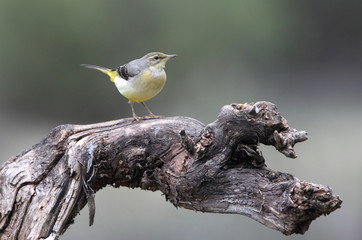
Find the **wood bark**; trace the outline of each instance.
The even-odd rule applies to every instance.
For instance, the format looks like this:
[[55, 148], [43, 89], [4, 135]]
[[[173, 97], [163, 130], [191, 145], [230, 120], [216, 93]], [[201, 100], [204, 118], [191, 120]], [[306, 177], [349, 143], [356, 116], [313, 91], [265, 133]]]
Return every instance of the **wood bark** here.
[[241, 105], [237, 104], [226, 105], [222, 108], [216, 120], [206, 126], [197, 120], [185, 117], [174, 117], [154, 119], [145, 119], [134, 123], [131, 118], [88, 125], [62, 125], [54, 128], [47, 137], [37, 144], [5, 162], [0, 169], [0, 239], [57, 239], [72, 223], [78, 212], [88, 203], [91, 225], [94, 219], [95, 209], [94, 194], [104, 186], [139, 188], [154, 191], [160, 190], [174, 206], [203, 212], [228, 213], [245, 215], [266, 226], [288, 235], [295, 233], [305, 233], [312, 221], [321, 215], [326, 215], [340, 207], [342, 202], [339, 196], [334, 195], [330, 187], [303, 181], [289, 174], [275, 171], [267, 168], [264, 158], [258, 149], [259, 144], [272, 145], [285, 156], [295, 159], [294, 144], [307, 140], [307, 133], [290, 127], [285, 119], [280, 115], [276, 106], [268, 102], [258, 102]]

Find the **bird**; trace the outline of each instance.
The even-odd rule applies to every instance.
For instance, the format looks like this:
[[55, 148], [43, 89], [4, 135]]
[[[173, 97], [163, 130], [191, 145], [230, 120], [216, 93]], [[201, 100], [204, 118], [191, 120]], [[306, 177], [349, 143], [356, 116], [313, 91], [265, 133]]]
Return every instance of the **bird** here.
[[145, 104], [144, 102], [156, 96], [164, 87], [166, 80], [165, 64], [169, 60], [177, 56], [177, 54], [170, 54], [170, 55], [159, 52], [151, 52], [138, 59], [129, 62], [116, 68], [109, 68], [87, 64], [80, 64], [84, 67], [100, 71], [106, 74], [110, 77], [110, 81], [114, 83], [119, 92], [128, 99], [131, 106], [133, 117], [133, 121], [138, 121], [143, 118], [137, 116], [134, 109], [134, 103], [140, 103], [144, 106], [148, 113], [150, 118], [158, 118], [158, 116], [154, 115]]

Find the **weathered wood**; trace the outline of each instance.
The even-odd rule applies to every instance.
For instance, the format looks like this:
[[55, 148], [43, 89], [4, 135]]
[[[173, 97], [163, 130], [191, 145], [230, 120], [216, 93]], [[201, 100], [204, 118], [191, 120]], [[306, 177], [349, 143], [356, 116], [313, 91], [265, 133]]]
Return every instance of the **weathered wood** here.
[[48, 238], [57, 239], [69, 226], [78, 212], [88, 203], [90, 211], [90, 226], [93, 221], [95, 210], [94, 193], [107, 185], [162, 191], [170, 202], [176, 206], [203, 212], [230, 213], [246, 215], [269, 227], [286, 234], [303, 233], [307, 230], [312, 220], [323, 214], [328, 214], [341, 206], [342, 200], [337, 196], [332, 194], [331, 188], [317, 184], [301, 181], [289, 174], [277, 172], [267, 168], [263, 157], [258, 150], [259, 143], [273, 146], [287, 157], [296, 158], [293, 145], [307, 139], [307, 133], [289, 127], [286, 120], [280, 115], [275, 105], [267, 102], [258, 102], [245, 105], [235, 104], [224, 106], [221, 110], [216, 121], [206, 126], [198, 121], [187, 117], [177, 117], [154, 119], [147, 119], [137, 122], [127, 119], [89, 125], [64, 125], [54, 128], [44, 140], [4, 163], [0, 169], [0, 239], [31, 239]]

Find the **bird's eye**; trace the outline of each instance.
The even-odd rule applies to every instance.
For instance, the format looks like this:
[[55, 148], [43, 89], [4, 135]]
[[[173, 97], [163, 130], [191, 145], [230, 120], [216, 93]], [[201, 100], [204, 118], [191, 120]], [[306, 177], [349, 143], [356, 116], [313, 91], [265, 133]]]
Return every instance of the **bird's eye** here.
[[154, 60], [158, 60], [159, 59], [159, 55], [158, 57], [157, 55], [153, 57]]

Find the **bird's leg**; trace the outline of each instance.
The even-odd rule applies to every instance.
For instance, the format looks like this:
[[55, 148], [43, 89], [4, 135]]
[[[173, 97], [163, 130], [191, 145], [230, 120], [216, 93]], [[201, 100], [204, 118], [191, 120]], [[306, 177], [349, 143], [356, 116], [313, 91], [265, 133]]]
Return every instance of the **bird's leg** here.
[[145, 108], [149, 114], [149, 117], [152, 118], [159, 118], [159, 116], [154, 115], [148, 108], [145, 104], [144, 102], [140, 102]]
[[132, 101], [128, 102], [132, 105], [131, 106], [133, 116], [133, 120], [131, 121], [138, 121], [141, 119], [135, 114], [134, 105], [133, 107], [133, 102]]

